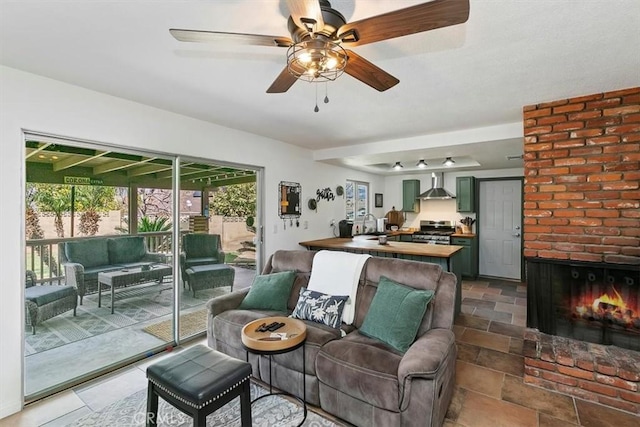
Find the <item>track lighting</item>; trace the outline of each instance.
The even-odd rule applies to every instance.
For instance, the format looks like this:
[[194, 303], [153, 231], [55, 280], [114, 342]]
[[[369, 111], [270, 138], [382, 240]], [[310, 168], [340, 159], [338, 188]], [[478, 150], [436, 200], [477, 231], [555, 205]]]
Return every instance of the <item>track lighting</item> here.
[[397, 171], [402, 169], [403, 167], [403, 166], [399, 161], [397, 162], [396, 162], [392, 169]]
[[443, 165], [449, 167], [455, 164], [455, 162], [451, 157], [447, 157], [443, 162]]
[[415, 165], [419, 168], [423, 169], [427, 167], [428, 166], [424, 159], [422, 159]]

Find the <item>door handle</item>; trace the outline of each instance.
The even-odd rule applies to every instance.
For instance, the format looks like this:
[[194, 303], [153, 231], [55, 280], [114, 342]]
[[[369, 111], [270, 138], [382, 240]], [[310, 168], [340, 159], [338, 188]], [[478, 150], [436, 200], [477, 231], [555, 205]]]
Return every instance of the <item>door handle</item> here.
[[522, 235], [520, 233], [517, 233], [513, 234], [513, 237], [519, 237]]

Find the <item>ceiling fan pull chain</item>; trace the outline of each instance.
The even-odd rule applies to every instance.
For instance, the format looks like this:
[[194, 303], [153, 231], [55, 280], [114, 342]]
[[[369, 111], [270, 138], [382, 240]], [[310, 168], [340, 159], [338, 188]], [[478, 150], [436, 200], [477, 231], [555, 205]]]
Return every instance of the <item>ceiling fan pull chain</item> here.
[[329, 103], [328, 90], [328, 85], [326, 81], [325, 83], [325, 95], [324, 102], [325, 104]]
[[315, 96], [316, 94], [315, 101], [316, 101], [315, 105], [314, 112], [319, 112], [318, 102], [317, 101], [318, 97], [317, 84], [315, 86]]

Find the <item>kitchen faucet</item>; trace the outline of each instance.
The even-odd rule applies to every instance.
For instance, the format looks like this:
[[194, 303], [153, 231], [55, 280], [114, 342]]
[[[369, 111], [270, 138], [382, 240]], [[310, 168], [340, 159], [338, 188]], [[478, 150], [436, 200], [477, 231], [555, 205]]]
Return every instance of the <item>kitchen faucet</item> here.
[[[377, 223], [377, 217], [371, 213], [368, 213], [363, 216], [362, 230], [362, 234], [367, 234], [366, 224], [366, 220], [369, 216], [373, 217], [374, 221], [374, 223]], [[374, 232], [375, 230], [375, 225], [374, 227]]]

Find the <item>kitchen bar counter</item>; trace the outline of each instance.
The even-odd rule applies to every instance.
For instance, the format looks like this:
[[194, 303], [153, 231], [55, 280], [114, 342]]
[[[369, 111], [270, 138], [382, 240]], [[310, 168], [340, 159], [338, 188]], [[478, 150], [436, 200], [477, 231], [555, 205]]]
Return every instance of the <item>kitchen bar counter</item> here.
[[324, 239], [301, 242], [299, 244], [310, 249], [335, 249], [348, 251], [371, 252], [390, 254], [442, 258], [451, 258], [454, 254], [463, 249], [463, 246], [447, 245], [434, 245], [422, 243], [400, 242], [390, 241], [385, 245], [380, 245], [377, 239], [367, 240], [362, 239], [340, 238], [328, 238]]
[[446, 271], [453, 272], [457, 278], [456, 307], [456, 316], [461, 310], [461, 297], [462, 265], [460, 261], [460, 256], [463, 247], [455, 245], [439, 245], [420, 243], [390, 241], [385, 245], [379, 245], [377, 238], [372, 240], [343, 238], [326, 238], [324, 239], [298, 242], [309, 250], [319, 250], [323, 249], [334, 250], [356, 253], [363, 253], [379, 257], [389, 257], [438, 264]]

